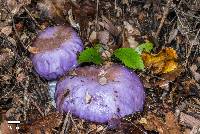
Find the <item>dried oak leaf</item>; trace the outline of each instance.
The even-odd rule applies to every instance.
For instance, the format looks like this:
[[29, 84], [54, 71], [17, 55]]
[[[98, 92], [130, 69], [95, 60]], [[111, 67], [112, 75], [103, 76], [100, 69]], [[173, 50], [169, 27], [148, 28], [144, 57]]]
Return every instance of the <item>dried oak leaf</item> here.
[[196, 81], [199, 81], [200, 79], [200, 73], [197, 72], [198, 67], [196, 67], [198, 66], [194, 64], [190, 67], [190, 71], [191, 71], [193, 76]]
[[169, 133], [167, 134], [181, 134], [181, 130], [179, 125], [175, 116], [172, 112], [168, 112], [165, 116], [166, 123], [165, 121], [165, 123], [168, 129], [168, 131]]
[[29, 125], [25, 125], [27, 124], [21, 126], [20, 128], [25, 131], [28, 132], [36, 134], [40, 134], [42, 130], [43, 131], [46, 133], [44, 134], [48, 133], [52, 133], [52, 129], [56, 128], [54, 127], [59, 127], [60, 123], [61, 125], [62, 119], [62, 115], [60, 113], [56, 112], [55, 112], [53, 113], [52, 113], [35, 121]]
[[70, 3], [64, 0], [53, 0], [55, 1], [47, 0], [43, 0], [37, 3], [37, 7], [43, 12], [46, 17], [53, 18], [57, 16], [62, 17], [63, 17], [63, 12], [68, 12], [69, 8], [70, 10], [70, 6], [71, 4]]
[[17, 132], [16, 125], [14, 124], [8, 124], [6, 120], [4, 120], [0, 125], [0, 134], [16, 134]]
[[124, 38], [122, 47], [135, 48], [138, 46], [138, 43], [135, 39], [136, 36], [140, 36], [141, 34], [139, 30], [136, 26], [131, 25], [129, 22], [125, 21], [123, 22], [124, 24]]
[[177, 69], [178, 65], [177, 61], [176, 63], [177, 57], [176, 51], [172, 48], [168, 47], [162, 50], [157, 54], [155, 54], [143, 53], [142, 56], [146, 69], [147, 68], [151, 69], [153, 73], [157, 74], [161, 74], [170, 72], [176, 69]]
[[174, 70], [170, 72], [162, 74], [160, 77], [161, 79], [157, 81], [156, 82], [153, 86], [153, 87], [157, 86], [161, 87], [165, 86], [176, 79], [179, 75], [180, 76], [183, 71], [185, 71], [180, 67], [182, 66], [179, 67], [178, 65], [177, 69]]
[[4, 48], [6, 49], [1, 49], [0, 52], [0, 70], [7, 68], [8, 68], [14, 63], [12, 63], [14, 60], [14, 56], [15, 56], [14, 52], [10, 49], [8, 48]]
[[9, 9], [10, 9], [12, 14], [14, 14], [18, 13], [18, 12], [22, 6], [23, 6], [27, 5], [31, 3], [31, 0], [7, 0], [7, 5]]
[[151, 131], [154, 130], [158, 132], [160, 133], [158, 134], [182, 134], [180, 128], [180, 126], [179, 126], [177, 121], [173, 113], [172, 112], [168, 112], [167, 114], [166, 112], [165, 119], [165, 123], [163, 120], [152, 114], [148, 114], [146, 118], [143, 118], [139, 121], [145, 128], [146, 129]]

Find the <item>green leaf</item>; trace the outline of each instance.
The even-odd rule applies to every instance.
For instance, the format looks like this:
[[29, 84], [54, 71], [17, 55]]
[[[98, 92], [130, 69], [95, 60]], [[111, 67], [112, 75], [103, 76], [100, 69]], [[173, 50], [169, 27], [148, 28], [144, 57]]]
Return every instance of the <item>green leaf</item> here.
[[130, 48], [120, 48], [114, 51], [114, 56], [120, 60], [124, 65], [130, 68], [135, 69], [143, 70], [144, 68], [143, 60], [142, 59], [138, 53], [138, 51], [137, 53], [134, 49]]
[[150, 52], [153, 48], [153, 44], [151, 42], [148, 42], [141, 44], [137, 47], [135, 49], [140, 55], [143, 51], [147, 52]]
[[92, 48], [89, 48], [85, 49], [85, 50], [81, 52], [78, 58], [78, 63], [91, 62], [98, 65], [102, 63], [102, 59], [100, 53], [96, 50], [98, 49]]

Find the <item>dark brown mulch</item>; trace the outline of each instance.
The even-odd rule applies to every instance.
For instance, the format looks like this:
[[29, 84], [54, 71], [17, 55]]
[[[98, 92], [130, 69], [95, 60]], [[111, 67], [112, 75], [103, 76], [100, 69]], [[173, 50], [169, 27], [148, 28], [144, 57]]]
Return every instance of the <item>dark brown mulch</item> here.
[[[147, 133], [151, 134], [158, 133], [166, 134], [181, 133], [189, 133], [194, 134], [199, 132], [200, 120], [200, 52], [199, 46], [200, 38], [200, 2], [197, 0], [118, 0], [114, 1], [104, 0], [96, 0], [72, 1], [56, 0], [52, 2], [48, 0], [23, 0], [19, 1], [15, 0], [0, 0], [0, 100], [0, 119], [1, 125], [0, 132], [11, 133], [16, 133], [16, 131], [10, 131], [7, 127], [6, 120], [21, 120], [19, 133], [121, 133], [131, 133], [138, 134]], [[90, 46], [97, 41], [108, 42], [107, 47], [113, 50], [120, 47], [130, 47], [127, 39], [133, 37], [137, 43], [141, 43], [147, 40], [151, 41], [154, 45], [153, 53], [158, 53], [162, 48], [171, 47], [178, 53], [178, 63], [182, 68], [175, 73], [169, 74], [165, 76], [155, 75], [149, 70], [142, 72], [137, 71], [144, 83], [146, 91], [146, 98], [143, 112], [137, 113], [126, 117], [119, 121], [114, 121], [107, 124], [99, 124], [87, 121], [74, 117], [70, 114], [64, 115], [60, 115], [52, 105], [52, 100], [49, 94], [48, 87], [48, 81], [40, 78], [33, 68], [28, 49], [36, 35], [46, 27], [64, 23], [75, 28], [80, 35], [86, 46]], [[91, 32], [103, 32], [92, 41]], [[134, 31], [127, 34], [126, 28], [129, 24]], [[103, 39], [108, 36], [108, 41]], [[159, 83], [161, 79], [165, 81]], [[69, 14], [72, 10], [72, 15]]]

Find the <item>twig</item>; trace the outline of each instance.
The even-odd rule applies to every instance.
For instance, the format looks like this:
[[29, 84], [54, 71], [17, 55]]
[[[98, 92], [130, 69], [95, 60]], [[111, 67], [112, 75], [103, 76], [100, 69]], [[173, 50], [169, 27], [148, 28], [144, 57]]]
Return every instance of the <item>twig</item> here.
[[169, 0], [165, 8], [162, 19], [161, 20], [160, 24], [154, 37], [155, 38], [157, 38], [160, 32], [162, 27], [163, 27], [164, 22], [169, 12], [169, 8], [172, 2], [172, 0]]
[[71, 114], [70, 116], [71, 120], [75, 127], [78, 132], [78, 134], [80, 134], [80, 131], [79, 131], [77, 126]]
[[[185, 64], [187, 65], [189, 56], [190, 56], [192, 49], [195, 43], [193, 42], [191, 42], [191, 44], [187, 53], [186, 58]], [[199, 34], [200, 33], [200, 29], [199, 29], [194, 39], [194, 41], [196, 41]]]
[[30, 96], [30, 100], [37, 109], [42, 116], [44, 117], [44, 114], [40, 108], [34, 100], [33, 102], [33, 100]]
[[62, 132], [61, 130], [60, 134], [65, 134], [65, 129], [67, 132], [66, 127], [66, 126], [69, 121], [69, 113], [71, 112], [68, 112], [66, 116], [62, 127]]
[[39, 29], [41, 30], [42, 28], [35, 19], [26, 7], [23, 7], [24, 9], [28, 14], [34, 22]]
[[98, 25], [98, 20], [99, 10], [98, 12], [99, 8], [99, 0], [97, 0], [96, 11], [96, 22], [95, 31], [97, 31]]

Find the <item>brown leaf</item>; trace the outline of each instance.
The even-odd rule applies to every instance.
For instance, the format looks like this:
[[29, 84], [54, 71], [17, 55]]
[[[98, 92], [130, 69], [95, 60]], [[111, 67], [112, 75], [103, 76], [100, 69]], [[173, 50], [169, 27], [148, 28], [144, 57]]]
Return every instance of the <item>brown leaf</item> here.
[[26, 124], [21, 126], [21, 127], [24, 131], [31, 132], [35, 134], [38, 134], [36, 133], [40, 134], [42, 129], [45, 131], [45, 134], [48, 133], [50, 134], [53, 128], [54, 129], [55, 127], [59, 127], [60, 124], [62, 120], [62, 115], [60, 113], [56, 112], [53, 113], [48, 115], [35, 121], [30, 125], [26, 125]]
[[2, 118], [2, 122], [3, 121], [2, 123], [0, 119], [0, 133], [1, 134], [16, 134], [18, 129], [15, 128], [18, 127], [14, 124], [8, 124], [7, 120], [5, 120], [6, 116], [6, 114], [3, 110], [3, 112], [0, 112], [0, 118]]
[[29, 47], [28, 50], [29, 52], [35, 54], [39, 52], [39, 49], [35, 47]]
[[198, 70], [197, 65], [193, 64], [190, 68], [190, 72], [191, 71], [193, 75], [195, 80], [198, 81], [200, 80], [200, 73], [197, 72], [197, 68]]
[[10, 63], [13, 59], [14, 58], [14, 54], [12, 50], [8, 48], [6, 48], [1, 50], [0, 51], [0, 68], [5, 67], [9, 67], [6, 65], [10, 64]]
[[96, 14], [96, 4], [94, 2], [87, 0], [83, 0], [85, 1], [82, 1], [78, 3], [72, 2], [72, 6], [73, 5], [75, 9], [75, 13], [77, 17], [80, 16], [84, 17], [93, 16]]
[[65, 17], [64, 14], [65, 13], [69, 11], [71, 7], [70, 8], [70, 3], [64, 0], [52, 0], [54, 1], [48, 0], [42, 0], [42, 1], [37, 3], [37, 6], [41, 12], [44, 16], [45, 17], [52, 19], [58, 24], [62, 24], [66, 23]]
[[98, 31], [100, 32], [92, 31], [92, 33], [90, 35], [89, 40], [91, 43], [95, 43], [97, 41], [100, 43], [107, 45], [109, 41], [110, 37], [110, 35], [108, 31], [104, 30], [105, 31]]
[[99, 31], [97, 35], [97, 39], [98, 39], [100, 43], [105, 44], [107, 44], [109, 41], [109, 31], [108, 33], [105, 29], [105, 31]]
[[123, 43], [122, 47], [132, 48], [136, 48], [138, 46], [138, 42], [135, 40], [135, 36], [140, 36], [140, 32], [137, 28], [130, 24], [126, 21], [124, 21], [124, 32]]
[[14, 14], [18, 13], [18, 12], [22, 6], [23, 6], [27, 5], [31, 3], [31, 0], [7, 0], [7, 5], [9, 9], [10, 9], [12, 14]]
[[7, 26], [5, 27], [4, 27], [1, 29], [1, 33], [6, 34], [4, 35], [9, 36], [11, 34], [12, 30], [12, 26]]
[[145, 128], [146, 129], [151, 131], [154, 130], [158, 131], [160, 134], [164, 134], [165, 129], [163, 121], [161, 120], [157, 117], [155, 115], [149, 114], [148, 116], [147, 114], [146, 120], [147, 121], [142, 123]]
[[198, 119], [194, 117], [189, 115], [182, 112], [180, 114], [180, 122], [183, 126], [184, 125], [191, 127], [199, 126], [200, 124], [200, 120], [198, 120]]
[[148, 114], [146, 118], [141, 118], [143, 119], [139, 121], [145, 128], [146, 129], [151, 131], [154, 130], [158, 132], [160, 133], [158, 134], [181, 134], [180, 126], [179, 126], [175, 117], [173, 113], [172, 112], [168, 112], [165, 117], [166, 122], [163, 121], [163, 120], [152, 114]]
[[184, 70], [180, 67], [176, 68], [178, 69], [172, 71], [168, 73], [163, 74], [159, 77], [162, 78], [156, 82], [154, 86], [157, 86], [162, 87], [166, 85], [170, 82], [174, 81], [179, 75], [180, 77], [180, 75]]
[[8, 124], [6, 120], [5, 120], [1, 123], [0, 128], [0, 134], [17, 134], [17, 132], [16, 125], [12, 124]]
[[120, 33], [120, 31], [118, 31], [117, 27], [113, 25], [113, 23], [104, 16], [102, 16], [103, 22], [102, 23], [98, 23], [101, 25], [112, 34], [112, 35], [117, 37]]
[[179, 126], [177, 121], [176, 118], [172, 112], [168, 112], [166, 115], [165, 119], [166, 121], [166, 125], [168, 129], [169, 133], [170, 134], [181, 134], [180, 126]]

